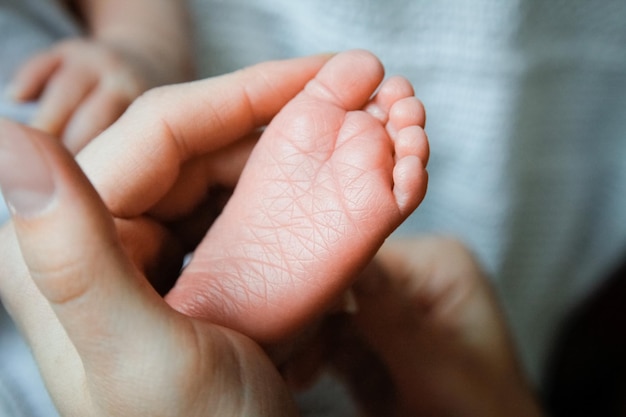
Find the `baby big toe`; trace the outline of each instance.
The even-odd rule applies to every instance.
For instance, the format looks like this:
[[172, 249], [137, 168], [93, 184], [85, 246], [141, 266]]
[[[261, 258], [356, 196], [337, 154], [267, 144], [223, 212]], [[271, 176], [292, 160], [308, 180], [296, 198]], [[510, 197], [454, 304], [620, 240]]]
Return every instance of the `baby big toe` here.
[[305, 91], [308, 95], [322, 101], [332, 103], [346, 110], [356, 110], [363, 107], [380, 83], [384, 75], [384, 69], [380, 61], [368, 51], [354, 50], [339, 54], [332, 58], [306, 86]]

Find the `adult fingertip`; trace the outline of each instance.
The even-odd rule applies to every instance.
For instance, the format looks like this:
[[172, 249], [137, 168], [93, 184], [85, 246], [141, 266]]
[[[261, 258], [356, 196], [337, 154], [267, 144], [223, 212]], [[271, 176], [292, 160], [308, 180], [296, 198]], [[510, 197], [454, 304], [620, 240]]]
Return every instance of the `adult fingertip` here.
[[27, 128], [5, 119], [0, 119], [0, 189], [10, 210], [14, 216], [27, 217], [35, 216], [46, 209], [54, 200], [56, 193], [55, 187], [50, 166], [42, 151]]

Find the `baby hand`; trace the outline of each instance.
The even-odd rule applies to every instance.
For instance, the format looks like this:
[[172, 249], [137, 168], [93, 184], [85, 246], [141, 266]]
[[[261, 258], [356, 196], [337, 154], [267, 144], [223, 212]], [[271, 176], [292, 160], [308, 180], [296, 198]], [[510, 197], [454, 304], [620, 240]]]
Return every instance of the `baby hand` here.
[[39, 108], [31, 125], [61, 139], [71, 152], [76, 153], [90, 141], [94, 136], [114, 122], [126, 109], [132, 101], [148, 88], [152, 86], [138, 59], [130, 54], [102, 42], [88, 39], [70, 39], [59, 43], [52, 48], [34, 56], [23, 65], [14, 76], [9, 92], [16, 101], [39, 100]]

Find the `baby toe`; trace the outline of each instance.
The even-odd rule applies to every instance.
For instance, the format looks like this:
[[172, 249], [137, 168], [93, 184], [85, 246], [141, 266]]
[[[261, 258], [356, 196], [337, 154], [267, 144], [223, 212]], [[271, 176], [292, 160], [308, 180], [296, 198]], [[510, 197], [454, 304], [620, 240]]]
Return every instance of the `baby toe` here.
[[423, 199], [426, 192], [428, 180], [428, 174], [420, 158], [414, 155], [410, 155], [402, 158], [397, 161], [393, 171], [393, 193], [400, 212], [403, 217], [407, 217], [416, 209]]
[[395, 159], [397, 161], [405, 157], [413, 155], [418, 157], [424, 166], [426, 166], [428, 162], [430, 150], [427, 136], [424, 130], [419, 126], [413, 125], [401, 129], [397, 134], [394, 142], [395, 150]]
[[345, 110], [355, 110], [363, 108], [371, 96], [378, 87], [384, 76], [384, 69], [381, 62], [369, 52], [360, 49], [341, 53], [333, 57], [305, 87], [305, 93], [309, 96], [321, 101], [333, 104]]
[[424, 107], [421, 101], [414, 97], [406, 97], [406, 98], [396, 101], [392, 106], [389, 113], [388, 129], [393, 138], [401, 129], [411, 126], [418, 126], [422, 128], [425, 126], [425, 112]]
[[392, 107], [396, 102], [405, 98], [413, 96], [414, 92], [411, 83], [403, 77], [397, 76], [384, 81], [379, 90], [370, 102], [364, 109], [381, 122], [381, 123], [386, 124], [389, 119], [389, 114]]

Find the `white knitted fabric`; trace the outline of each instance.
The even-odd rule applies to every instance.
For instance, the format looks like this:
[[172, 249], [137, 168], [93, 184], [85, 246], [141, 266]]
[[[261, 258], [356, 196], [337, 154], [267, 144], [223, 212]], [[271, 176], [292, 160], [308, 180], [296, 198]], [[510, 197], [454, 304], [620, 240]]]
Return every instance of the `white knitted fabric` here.
[[529, 374], [538, 382], [551, 342], [564, 315], [603, 277], [626, 247], [626, 1], [616, 0], [591, 3], [583, 0], [452, 1], [440, 2], [421, 0], [191, 0], [197, 25], [200, 66], [204, 76], [222, 73], [263, 60], [355, 48], [369, 49], [380, 57], [390, 74], [402, 74], [412, 81], [428, 112], [427, 130], [432, 144], [429, 192], [423, 204], [398, 232], [403, 235], [431, 232], [457, 236], [470, 245], [493, 276]]

